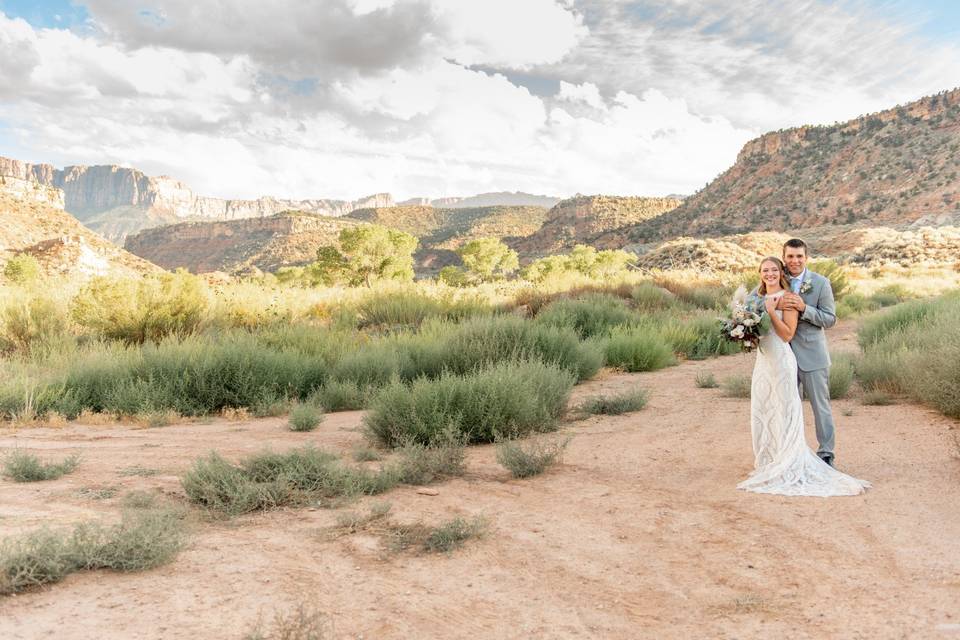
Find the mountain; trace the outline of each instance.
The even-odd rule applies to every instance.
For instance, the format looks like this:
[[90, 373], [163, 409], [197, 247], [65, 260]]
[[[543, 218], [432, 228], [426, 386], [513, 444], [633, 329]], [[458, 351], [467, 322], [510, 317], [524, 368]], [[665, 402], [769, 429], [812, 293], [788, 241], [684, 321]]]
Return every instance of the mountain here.
[[542, 226], [534, 233], [510, 244], [524, 257], [533, 257], [565, 251], [580, 243], [592, 244], [604, 249], [610, 246], [622, 246], [623, 242], [613, 241], [598, 242], [598, 238], [610, 236], [616, 237], [622, 228], [628, 228], [640, 222], [661, 217], [677, 208], [683, 202], [677, 198], [639, 197], [629, 196], [625, 197], [597, 195], [589, 196], [579, 195], [559, 202], [550, 209]]
[[545, 218], [547, 210], [541, 207], [495, 207], [460, 209], [443, 209], [426, 206], [397, 206], [360, 209], [338, 218], [291, 211], [267, 217], [215, 222], [189, 222], [149, 229], [127, 236], [125, 247], [131, 252], [169, 269], [182, 267], [196, 273], [217, 271], [240, 272], [255, 267], [264, 271], [273, 271], [280, 267], [306, 264], [315, 259], [317, 247], [337, 243], [340, 230], [353, 225], [372, 223], [411, 233], [422, 240], [416, 256], [419, 273], [430, 273], [441, 267], [459, 261], [453, 250], [470, 239], [483, 236], [510, 237], [534, 233]]
[[489, 192], [467, 197], [450, 197], [434, 199], [424, 198], [412, 198], [399, 203], [399, 205], [408, 205], [431, 206], [445, 208], [468, 208], [502, 206], [532, 206], [550, 208], [562, 199], [555, 197], [536, 195], [520, 192]]
[[295, 200], [266, 197], [253, 200], [223, 199], [196, 195], [187, 185], [167, 176], [148, 176], [138, 170], [114, 165], [69, 166], [61, 170], [47, 164], [32, 164], [0, 157], [0, 176], [60, 189], [64, 192], [64, 208], [90, 228], [121, 245], [126, 235], [143, 229], [190, 220], [226, 220], [269, 216], [288, 210], [297, 210], [332, 216], [341, 216], [359, 207], [388, 206], [394, 202], [389, 194], [378, 194], [355, 201], [320, 199]]
[[603, 240], [630, 243], [645, 243], [683, 236], [719, 236], [756, 230], [799, 229], [848, 224], [867, 226], [936, 226], [960, 223], [960, 88], [884, 111], [829, 126], [809, 126], [769, 133], [745, 144], [734, 165], [668, 215], [644, 221]]
[[62, 191], [32, 182], [6, 177], [0, 181], [0, 268], [13, 256], [26, 253], [36, 257], [44, 271], [51, 275], [66, 276], [118, 275], [129, 276], [159, 271], [158, 267], [125, 251], [86, 228], [75, 218], [62, 209]]
[[263, 271], [273, 271], [282, 266], [307, 264], [316, 258], [316, 250], [321, 245], [336, 244], [341, 229], [358, 225], [357, 221], [341, 217], [324, 216], [296, 211], [292, 211], [272, 216], [211, 222], [189, 222], [149, 229], [127, 236], [125, 246], [127, 250], [167, 269], [184, 268], [194, 273], [221, 271], [234, 273], [255, 267]]

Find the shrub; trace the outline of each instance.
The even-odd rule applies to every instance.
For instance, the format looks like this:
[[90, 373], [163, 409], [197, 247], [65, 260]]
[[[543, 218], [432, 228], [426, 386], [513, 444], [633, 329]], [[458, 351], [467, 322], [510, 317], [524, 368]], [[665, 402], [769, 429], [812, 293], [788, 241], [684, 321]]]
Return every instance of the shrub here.
[[332, 412], [362, 409], [367, 405], [373, 387], [361, 388], [356, 381], [349, 381], [329, 380], [312, 395], [307, 401], [323, 407], [325, 411]]
[[378, 461], [382, 459], [380, 452], [373, 448], [361, 445], [357, 445], [352, 450], [352, 458], [357, 462], [363, 462]]
[[265, 629], [262, 621], [258, 621], [256, 625], [243, 636], [243, 640], [319, 640], [336, 637], [326, 614], [305, 604], [301, 604], [292, 612], [285, 615], [280, 613], [276, 614], [270, 627]]
[[889, 307], [911, 299], [917, 296], [900, 284], [891, 284], [877, 290], [870, 298], [873, 304], [882, 307]]
[[807, 268], [811, 271], [815, 272], [829, 279], [834, 296], [837, 301], [843, 299], [848, 293], [850, 288], [850, 284], [848, 276], [844, 268], [835, 261], [830, 259], [822, 259], [820, 260], [813, 260], [808, 263]]
[[674, 354], [670, 344], [663, 338], [655, 328], [646, 325], [628, 328], [622, 328], [614, 330], [606, 343], [606, 358], [608, 365], [621, 368], [629, 372], [651, 371], [675, 364]]
[[121, 523], [108, 527], [99, 523], [82, 523], [75, 526], [72, 534], [43, 530], [15, 539], [6, 539], [0, 547], [0, 593], [16, 593], [29, 588], [59, 581], [68, 574], [76, 571], [105, 569], [127, 572], [149, 569], [169, 562], [183, 546], [183, 534], [179, 514], [169, 510], [141, 510], [124, 512]]
[[508, 363], [495, 365], [464, 376], [447, 373], [435, 380], [418, 379], [409, 386], [396, 382], [385, 388], [372, 400], [370, 413], [363, 419], [367, 433], [373, 439], [388, 446], [395, 446], [410, 442], [432, 444], [451, 430], [464, 436], [466, 442], [492, 442], [498, 434], [518, 435], [550, 429], [563, 411], [575, 377], [561, 367], [535, 362]]
[[323, 415], [320, 410], [310, 404], [296, 404], [290, 413], [289, 428], [293, 431], [303, 432], [315, 430], [323, 420]]
[[331, 454], [309, 446], [284, 453], [263, 452], [247, 457], [237, 465], [230, 464], [215, 453], [195, 461], [193, 466], [180, 480], [190, 502], [230, 515], [238, 515], [252, 511], [302, 503], [308, 499], [323, 499], [378, 494], [393, 487], [398, 483], [397, 473], [391, 469], [369, 470], [344, 466]]
[[13, 350], [39, 355], [46, 355], [58, 350], [61, 341], [66, 337], [67, 327], [66, 313], [53, 298], [43, 295], [25, 292], [21, 292], [14, 301], [3, 307], [0, 313], [0, 350]]
[[3, 474], [15, 482], [31, 482], [57, 479], [75, 470], [79, 463], [79, 456], [71, 455], [59, 463], [43, 462], [34, 455], [19, 450], [15, 450], [5, 456], [3, 462]]
[[901, 332], [911, 326], [923, 324], [935, 308], [929, 304], [922, 301], [915, 301], [886, 311], [879, 315], [868, 318], [863, 322], [858, 331], [858, 341], [861, 347], [865, 347], [878, 342], [894, 332]]
[[649, 394], [646, 390], [637, 388], [623, 393], [607, 396], [596, 396], [587, 398], [581, 406], [581, 410], [587, 414], [618, 415], [643, 409], [648, 402]]
[[855, 368], [853, 360], [850, 356], [842, 355], [834, 355], [832, 358], [832, 365], [829, 371], [829, 395], [831, 400], [846, 398], [853, 380]]
[[359, 328], [374, 327], [419, 327], [427, 318], [441, 316], [443, 312], [443, 305], [437, 300], [426, 295], [412, 291], [398, 291], [392, 292], [377, 293], [366, 297], [357, 306]]
[[639, 319], [620, 298], [609, 295], [601, 294], [593, 294], [574, 299], [563, 299], [552, 303], [536, 317], [536, 322], [546, 325], [560, 328], [572, 327], [581, 338], [606, 335], [616, 327], [635, 323]]
[[867, 405], [884, 406], [894, 404], [893, 398], [886, 393], [879, 391], [870, 391], [865, 394], [863, 398], [863, 404]]
[[724, 396], [736, 398], [750, 398], [752, 382], [750, 376], [739, 375], [737, 376], [731, 376], [725, 379], [721, 384]]
[[133, 343], [142, 343], [148, 340], [156, 341], [171, 335], [183, 336], [195, 332], [202, 321], [208, 305], [205, 285], [200, 278], [181, 270], [174, 273], [147, 276], [139, 279], [112, 279], [105, 277], [95, 277], [73, 299], [73, 316], [78, 324], [105, 337]]
[[254, 482], [238, 467], [232, 465], [215, 453], [211, 453], [206, 459], [197, 459], [192, 467], [181, 479], [181, 484], [189, 500], [198, 505], [230, 515], [237, 515], [260, 509], [267, 509], [294, 502], [296, 497], [284, 479], [267, 482]]
[[707, 388], [711, 389], [719, 387], [719, 383], [717, 382], [713, 373], [711, 372], [701, 371], [696, 374], [695, 383], [698, 388]]
[[452, 431], [441, 436], [434, 444], [426, 445], [411, 441], [400, 447], [399, 478], [402, 483], [418, 485], [428, 484], [445, 477], [462, 475], [465, 471], [465, 445], [463, 436]]
[[12, 283], [17, 284], [28, 284], [38, 279], [40, 275], [41, 271], [40, 265], [36, 258], [29, 254], [23, 253], [15, 256], [9, 259], [4, 267], [3, 274], [6, 279]]
[[469, 520], [457, 518], [447, 521], [436, 527], [429, 527], [421, 524], [405, 525], [392, 525], [389, 530], [390, 536], [390, 545], [393, 551], [402, 551], [413, 548], [423, 552], [450, 552], [462, 546], [465, 541], [474, 538], [481, 537], [487, 529], [488, 525], [485, 519], [480, 516]]
[[515, 478], [524, 478], [540, 474], [548, 468], [560, 461], [563, 452], [569, 443], [570, 437], [559, 439], [548, 442], [542, 439], [534, 441], [526, 445], [516, 440], [504, 440], [497, 445], [496, 456], [497, 462], [510, 471], [511, 475]]
[[666, 289], [658, 286], [652, 282], [643, 282], [632, 290], [631, 296], [638, 309], [649, 312], [653, 311], [670, 310], [682, 306], [676, 296]]

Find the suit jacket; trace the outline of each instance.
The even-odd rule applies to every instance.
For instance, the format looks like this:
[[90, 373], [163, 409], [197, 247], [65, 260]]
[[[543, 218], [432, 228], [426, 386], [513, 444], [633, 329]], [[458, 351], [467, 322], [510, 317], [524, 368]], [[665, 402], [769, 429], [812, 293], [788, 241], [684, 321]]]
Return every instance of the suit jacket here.
[[808, 270], [803, 282], [800, 295], [807, 307], [800, 316], [795, 334], [790, 343], [796, 357], [799, 369], [805, 372], [828, 368], [831, 364], [826, 338], [824, 330], [833, 327], [837, 321], [835, 302], [830, 282], [828, 278]]

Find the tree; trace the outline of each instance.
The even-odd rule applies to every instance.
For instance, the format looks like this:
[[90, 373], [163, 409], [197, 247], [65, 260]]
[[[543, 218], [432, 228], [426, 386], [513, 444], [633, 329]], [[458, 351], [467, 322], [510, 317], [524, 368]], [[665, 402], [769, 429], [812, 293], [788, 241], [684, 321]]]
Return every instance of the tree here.
[[622, 250], [604, 250], [596, 253], [596, 258], [591, 267], [590, 276], [599, 279], [604, 279], [620, 275], [626, 271], [628, 267], [636, 262], [637, 258], [635, 254]]
[[413, 254], [419, 243], [417, 238], [409, 234], [377, 225], [365, 225], [341, 230], [339, 238], [342, 254], [345, 259], [345, 270], [350, 284], [354, 285], [365, 284], [370, 287], [373, 282], [380, 280], [391, 280], [410, 281], [414, 278], [413, 263]]
[[517, 270], [519, 266], [518, 255], [500, 240], [492, 237], [474, 239], [460, 247], [457, 252], [467, 270], [483, 281], [487, 281], [504, 276]]
[[464, 269], [453, 265], [444, 267], [439, 271], [437, 279], [441, 282], [454, 287], [466, 287], [469, 283], [469, 279]]
[[558, 276], [568, 271], [569, 261], [567, 257], [563, 255], [552, 255], [534, 261], [527, 265], [521, 273], [521, 277], [531, 282], [541, 282], [549, 278]]

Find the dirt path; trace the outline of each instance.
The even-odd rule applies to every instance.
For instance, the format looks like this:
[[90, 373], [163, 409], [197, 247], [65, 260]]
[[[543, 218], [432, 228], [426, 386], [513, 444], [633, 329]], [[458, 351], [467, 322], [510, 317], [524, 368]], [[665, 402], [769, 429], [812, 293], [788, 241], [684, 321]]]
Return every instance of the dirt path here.
[[[513, 480], [495, 462], [492, 447], [471, 448], [468, 476], [436, 486], [439, 496], [425, 496], [406, 486], [386, 494], [396, 521], [433, 523], [458, 515], [486, 514], [492, 525], [487, 537], [449, 555], [383, 557], [374, 538], [359, 535], [329, 541], [321, 533], [336, 520], [336, 510], [283, 510], [198, 526], [186, 550], [170, 565], [139, 574], [82, 573], [44, 590], [0, 599], [0, 638], [240, 638], [261, 613], [268, 618], [303, 601], [328, 613], [336, 638], [960, 638], [960, 466], [956, 422], [914, 405], [868, 407], [853, 399], [836, 402], [839, 467], [876, 485], [863, 497], [826, 499], [761, 496], [734, 490], [752, 466], [748, 402], [694, 387], [696, 373], [707, 369], [719, 377], [750, 373], [752, 357], [738, 356], [683, 365], [647, 375], [608, 374], [576, 389], [574, 398], [641, 385], [651, 390], [650, 406], [632, 415], [587, 419], [564, 428], [574, 436], [561, 466], [530, 480]], [[332, 414], [316, 433], [291, 434], [282, 419], [184, 425], [147, 430], [79, 426], [0, 433], [0, 448], [21, 447], [52, 455], [80, 452], [84, 461], [76, 472], [52, 483], [18, 484], [0, 479], [0, 536], [117, 512], [119, 498], [130, 489], [157, 489], [179, 495], [178, 476], [194, 458], [214, 448], [227, 456], [312, 442], [345, 452], [359, 437], [360, 412]], [[840, 326], [830, 333], [834, 347], [853, 348], [852, 326]], [[120, 475], [136, 464], [162, 471], [150, 477]]]

